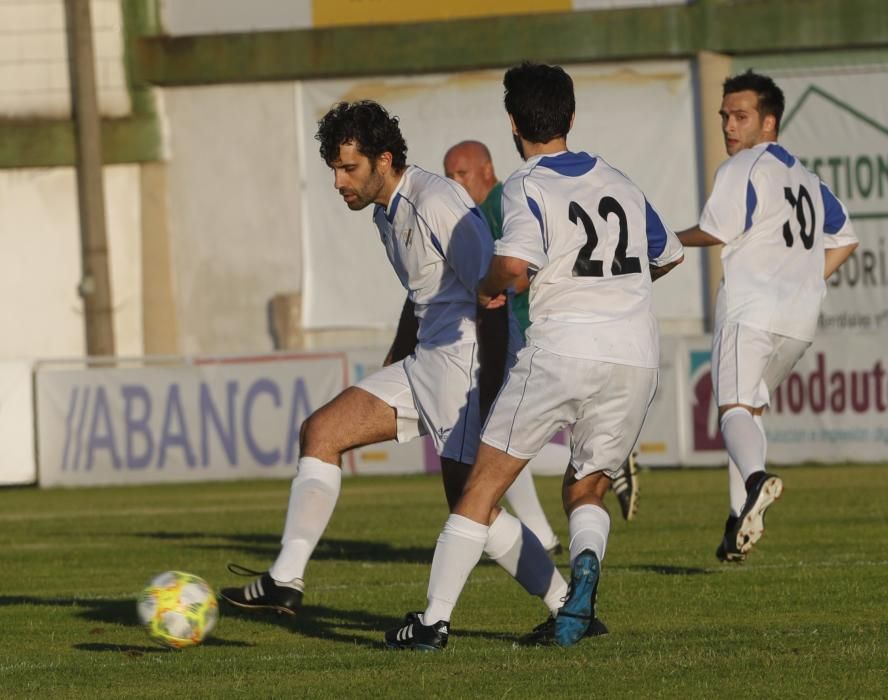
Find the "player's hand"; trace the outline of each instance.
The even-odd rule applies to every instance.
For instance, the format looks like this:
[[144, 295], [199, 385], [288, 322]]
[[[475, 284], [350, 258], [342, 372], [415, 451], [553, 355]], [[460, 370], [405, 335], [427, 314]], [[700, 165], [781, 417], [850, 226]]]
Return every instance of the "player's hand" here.
[[501, 293], [493, 297], [487, 295], [479, 292], [478, 297], [478, 302], [481, 307], [490, 310], [501, 308], [506, 305], [507, 299], [505, 294]]

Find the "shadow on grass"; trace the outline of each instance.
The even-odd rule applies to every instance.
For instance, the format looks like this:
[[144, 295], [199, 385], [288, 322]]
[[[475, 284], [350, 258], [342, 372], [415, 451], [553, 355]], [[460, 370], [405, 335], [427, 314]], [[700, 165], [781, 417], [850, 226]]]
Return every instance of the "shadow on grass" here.
[[[43, 598], [35, 596], [0, 596], [0, 607], [15, 606], [47, 606], [68, 609], [77, 608], [76, 616], [88, 621], [100, 623], [108, 623], [133, 627], [141, 627], [136, 610], [136, 602], [132, 599], [88, 599], [73, 597], [55, 597]], [[88, 651], [117, 651], [131, 656], [149, 652], [162, 652], [172, 651], [159, 646], [142, 646], [105, 643], [81, 643], [73, 645], [73, 648]], [[249, 647], [254, 645], [247, 642], [211, 637], [202, 644], [206, 646], [220, 646]], [[100, 627], [93, 627], [88, 634], [95, 636], [104, 634], [105, 630]]]
[[688, 567], [652, 564], [644, 565], [618, 566], [609, 567], [613, 569], [621, 569], [631, 571], [638, 571], [649, 572], [663, 575], [674, 576], [708, 575], [714, 573], [712, 569], [696, 567]]
[[[138, 645], [103, 643], [81, 643], [73, 645], [73, 649], [92, 652], [114, 652], [121, 653], [126, 656], [137, 657], [147, 654], [154, 654], [177, 653], [183, 650], [164, 647], [157, 645]], [[202, 642], [201, 647], [254, 647], [255, 645], [242, 641], [221, 639], [215, 637], [211, 637]]]
[[[403, 618], [375, 614], [364, 610], [349, 610], [318, 606], [304, 606], [296, 616], [282, 615], [265, 611], [250, 611], [229, 604], [221, 600], [223, 615], [228, 618], [235, 618], [261, 624], [272, 624], [306, 637], [330, 641], [344, 642], [350, 645], [373, 649], [384, 649], [383, 635], [385, 631], [397, 627], [403, 622]], [[510, 641], [517, 640], [518, 636], [460, 629], [457, 633], [462, 637], [469, 637]]]
[[[313, 561], [336, 560], [355, 562], [430, 564], [432, 559], [433, 547], [398, 547], [386, 542], [325, 538], [320, 541], [311, 558]], [[166, 541], [182, 541], [187, 546], [195, 549], [228, 551], [237, 554], [273, 560], [280, 551], [280, 535], [251, 533], [245, 534], [153, 531], [136, 533], [135, 536]], [[217, 540], [218, 542], [208, 543], [200, 540]]]

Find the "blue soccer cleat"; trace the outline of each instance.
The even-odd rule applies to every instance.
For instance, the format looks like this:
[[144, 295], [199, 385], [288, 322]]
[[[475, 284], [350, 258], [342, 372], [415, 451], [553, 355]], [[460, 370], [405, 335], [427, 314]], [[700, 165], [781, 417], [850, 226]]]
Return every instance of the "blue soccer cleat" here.
[[554, 639], [559, 646], [570, 646], [577, 643], [585, 636], [594, 618], [594, 605], [600, 570], [600, 565], [597, 555], [591, 550], [587, 549], [580, 553], [573, 562], [571, 569], [571, 579], [564, 604], [559, 610], [555, 619]]

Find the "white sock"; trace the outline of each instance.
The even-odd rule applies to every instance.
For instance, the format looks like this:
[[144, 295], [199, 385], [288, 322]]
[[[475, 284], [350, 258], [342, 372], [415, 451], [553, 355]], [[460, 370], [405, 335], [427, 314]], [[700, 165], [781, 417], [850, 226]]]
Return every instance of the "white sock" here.
[[610, 524], [610, 517], [604, 509], [596, 505], [583, 505], [572, 511], [568, 519], [570, 538], [570, 559], [572, 564], [577, 556], [585, 550], [590, 549], [596, 553], [599, 562], [603, 562], [608, 540]]
[[547, 550], [557, 545], [558, 540], [547, 519], [539, 500], [530, 469], [524, 467], [506, 493], [505, 497], [511, 509], [517, 518], [533, 532]]
[[339, 467], [312, 457], [299, 458], [297, 476], [293, 479], [282, 541], [282, 548], [270, 571], [271, 577], [278, 582], [295, 582], [300, 587], [308, 561], [330, 520], [339, 496], [342, 474]]
[[734, 461], [745, 483], [751, 475], [764, 469], [765, 445], [762, 432], [756, 424], [751, 413], [742, 407], [735, 407], [726, 411], [721, 418], [720, 423], [721, 430], [728, 454]]
[[762, 415], [754, 415], [753, 418], [756, 425], [759, 429], [762, 436], [763, 444], [762, 458], [763, 470], [767, 459], [767, 437]]
[[452, 513], [448, 518], [438, 538], [433, 559], [428, 590], [428, 605], [423, 616], [423, 624], [432, 625], [441, 620], [449, 621], [459, 596], [471, 572], [480, 559], [488, 536], [488, 526]]
[[567, 591], [567, 584], [535, 534], [525, 525], [503, 509], [489, 529], [488, 536], [483, 552], [498, 564], [512, 576], [532, 595], [540, 597], [553, 614], [560, 608]]
[[739, 469], [733, 459], [729, 457], [728, 462], [729, 490], [731, 514], [735, 517], [739, 515], [745, 503], [747, 494], [744, 481]]

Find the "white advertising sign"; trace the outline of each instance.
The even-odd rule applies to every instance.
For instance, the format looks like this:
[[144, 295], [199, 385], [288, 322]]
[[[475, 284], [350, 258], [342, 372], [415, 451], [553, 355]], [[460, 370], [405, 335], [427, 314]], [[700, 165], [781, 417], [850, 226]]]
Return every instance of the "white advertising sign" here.
[[[776, 464], [795, 464], [802, 462], [884, 461], [888, 442], [888, 375], [885, 349], [888, 341], [885, 335], [861, 334], [826, 336], [817, 339], [773, 396], [770, 409], [765, 413], [764, 420], [768, 441], [768, 462]], [[710, 373], [710, 340], [700, 337], [683, 341], [683, 362], [689, 400], [681, 405], [686, 433], [687, 453], [682, 455], [681, 464], [725, 465], [727, 459], [719, 429]]]
[[786, 96], [786, 109], [780, 135], [781, 141], [826, 183], [849, 210], [861, 246], [828, 283], [829, 293], [822, 309], [820, 330], [827, 333], [868, 332], [888, 329], [888, 258], [886, 252], [888, 217], [888, 69], [883, 65], [813, 69], [803, 72], [772, 73]]
[[10, 362], [0, 362], [0, 443], [3, 447], [0, 451], [0, 485], [28, 484], [36, 481], [37, 470], [34, 455], [34, 438], [31, 364], [27, 362]]
[[37, 402], [39, 478], [42, 486], [122, 484], [293, 476], [299, 454], [299, 430], [303, 420], [347, 385], [348, 371], [343, 353], [286, 358], [276, 357], [202, 363], [176, 367], [64, 370], [44, 368], [37, 371]]

